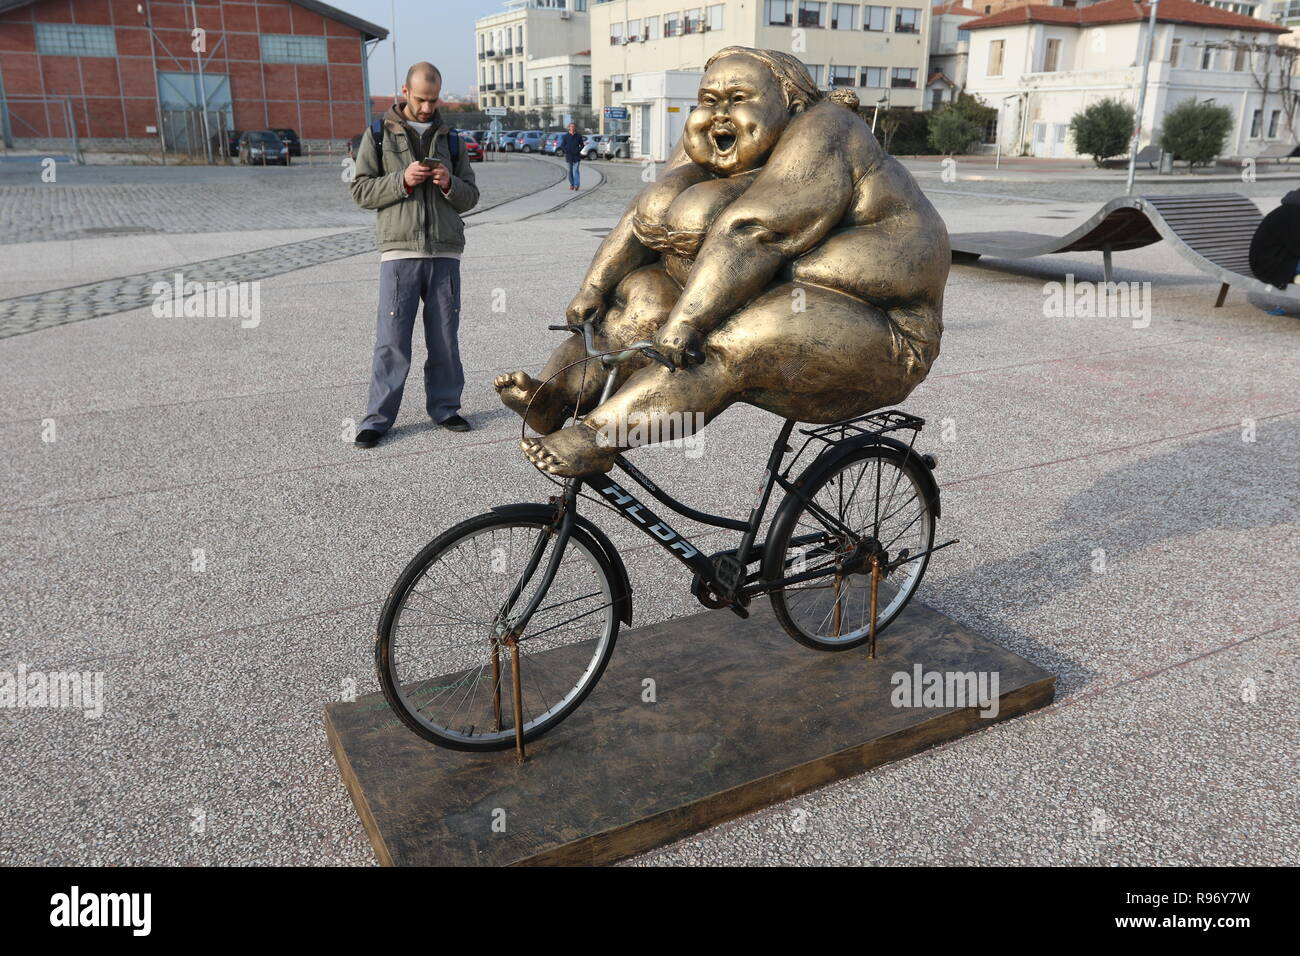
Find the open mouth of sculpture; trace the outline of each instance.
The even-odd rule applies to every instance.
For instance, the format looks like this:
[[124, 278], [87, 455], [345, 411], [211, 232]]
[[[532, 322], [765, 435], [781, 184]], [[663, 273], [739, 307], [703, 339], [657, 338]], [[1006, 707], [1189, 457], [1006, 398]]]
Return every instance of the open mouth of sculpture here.
[[712, 140], [716, 150], [720, 154], [724, 154], [730, 152], [735, 145], [737, 138], [736, 134], [733, 130], [725, 129], [714, 130], [711, 135]]

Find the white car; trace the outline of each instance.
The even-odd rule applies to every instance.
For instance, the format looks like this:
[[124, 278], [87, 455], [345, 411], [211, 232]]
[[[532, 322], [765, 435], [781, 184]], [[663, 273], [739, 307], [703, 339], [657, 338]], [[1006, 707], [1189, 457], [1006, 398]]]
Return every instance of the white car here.
[[597, 151], [600, 143], [608, 137], [603, 134], [594, 134], [584, 136], [584, 143], [581, 150], [582, 159], [593, 160], [597, 158]]

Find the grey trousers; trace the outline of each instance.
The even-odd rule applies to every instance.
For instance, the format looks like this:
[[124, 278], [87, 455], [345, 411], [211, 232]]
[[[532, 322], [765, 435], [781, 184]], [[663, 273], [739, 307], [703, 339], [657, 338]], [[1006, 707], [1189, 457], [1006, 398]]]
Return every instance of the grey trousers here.
[[460, 306], [460, 262], [449, 258], [392, 259], [381, 263], [377, 326], [367, 413], [357, 430], [372, 429], [384, 434], [393, 424], [397, 416], [412, 357], [412, 341], [415, 317], [423, 300], [423, 331], [428, 355], [423, 369], [427, 414], [438, 423], [459, 412], [464, 381], [458, 341]]

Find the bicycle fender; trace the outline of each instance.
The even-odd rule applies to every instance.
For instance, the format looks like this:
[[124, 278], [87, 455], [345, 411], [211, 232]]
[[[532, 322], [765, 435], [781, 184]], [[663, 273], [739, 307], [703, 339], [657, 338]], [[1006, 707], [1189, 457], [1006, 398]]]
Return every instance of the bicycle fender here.
[[[613, 571], [614, 585], [617, 592], [614, 596], [614, 604], [620, 620], [630, 627], [632, 623], [632, 594], [629, 577], [623, 560], [606, 534], [585, 516], [574, 514], [575, 532], [580, 531], [588, 536], [589, 542], [601, 555]], [[538, 503], [519, 503], [492, 507], [490, 511], [507, 517], [532, 518], [553, 521], [557, 515], [555, 506]]]
[[933, 475], [931, 466], [913, 449], [903, 442], [886, 436], [868, 434], [849, 437], [825, 448], [809, 465], [801, 474], [795, 484], [802, 485], [832, 463], [843, 452], [857, 449], [870, 445], [885, 445], [890, 446], [904, 455], [914, 457], [924, 466], [920, 470], [920, 477], [926, 494], [932, 504], [934, 517], [937, 521], [941, 516], [940, 489]]

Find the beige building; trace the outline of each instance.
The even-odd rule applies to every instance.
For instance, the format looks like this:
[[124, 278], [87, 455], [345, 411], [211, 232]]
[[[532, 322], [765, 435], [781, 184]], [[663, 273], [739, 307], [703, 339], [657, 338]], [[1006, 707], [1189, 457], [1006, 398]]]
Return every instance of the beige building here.
[[[590, 5], [594, 109], [631, 105], [628, 120], [616, 128], [631, 134], [634, 156], [644, 141], [646, 154], [660, 154], [663, 145], [640, 135], [638, 125], [645, 108], [659, 102], [666, 111], [679, 96], [683, 73], [700, 73], [709, 56], [725, 46], [736, 45], [783, 50], [800, 58], [821, 88], [845, 87], [854, 89], [865, 107], [883, 99], [893, 106], [923, 109], [931, 0], [895, 0], [870, 4], [804, 0], [728, 0], [714, 3], [686, 0], [608, 0]], [[676, 126], [665, 116], [646, 116], [651, 128], [666, 131]], [[639, 81], [646, 88], [643, 96], [635, 88]]]
[[[479, 104], [484, 107], [504, 107], [517, 110], [543, 109], [544, 91], [549, 79], [552, 100], [551, 107], [557, 115], [580, 109], [584, 90], [590, 82], [590, 62], [583, 54], [590, 48], [588, 0], [506, 0], [503, 11], [475, 21], [476, 66]], [[538, 93], [532, 93], [535, 78]]]

